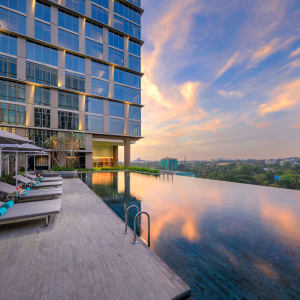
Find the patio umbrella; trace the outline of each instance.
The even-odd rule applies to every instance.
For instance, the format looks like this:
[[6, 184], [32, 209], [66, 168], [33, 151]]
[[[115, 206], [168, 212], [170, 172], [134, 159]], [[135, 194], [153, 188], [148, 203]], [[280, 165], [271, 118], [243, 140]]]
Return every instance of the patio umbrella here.
[[[15, 163], [16, 181], [16, 187], [18, 184], [17, 174], [18, 172], [18, 154], [19, 152], [23, 153], [28, 152], [42, 152], [46, 149], [30, 144], [26, 143], [28, 144], [19, 144], [21, 145], [15, 144], [0, 144], [0, 148], [4, 150], [4, 152], [8, 152], [15, 153], [16, 160]], [[26, 159], [26, 174], [27, 172], [27, 157]]]
[[[1, 130], [0, 131], [0, 143], [3, 144], [18, 144], [31, 143], [34, 142], [25, 138], [8, 132]], [[2, 149], [0, 146], [0, 178], [2, 175]]]

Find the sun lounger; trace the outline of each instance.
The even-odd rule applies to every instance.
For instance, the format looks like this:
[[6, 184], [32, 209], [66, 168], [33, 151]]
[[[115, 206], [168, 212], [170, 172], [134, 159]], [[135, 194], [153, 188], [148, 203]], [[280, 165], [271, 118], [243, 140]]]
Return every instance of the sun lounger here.
[[15, 223], [30, 220], [41, 219], [45, 218], [46, 225], [48, 225], [50, 220], [50, 216], [56, 214], [60, 212], [61, 204], [61, 199], [38, 201], [34, 202], [22, 203], [17, 203], [7, 210], [4, 215], [0, 216], [0, 225], [5, 224], [11, 223]]
[[[32, 185], [32, 188], [36, 188], [51, 187], [58, 187], [62, 185], [62, 181], [54, 181], [52, 182], [40, 182], [40, 183], [36, 185]], [[21, 175], [17, 175], [17, 180], [25, 184], [31, 184], [31, 180], [27, 178], [26, 177]], [[13, 177], [16, 178], [16, 176]]]
[[[24, 200], [30, 200], [46, 198], [54, 198], [58, 196], [62, 195], [62, 188], [54, 188], [50, 189], [41, 189], [31, 190], [25, 195], [19, 195], [15, 196], [19, 199]], [[0, 192], [2, 192], [6, 194], [11, 194], [16, 192], [16, 187], [12, 185], [8, 184], [4, 182], [0, 182]]]
[[[59, 181], [62, 181], [62, 177], [58, 176], [59, 177], [43, 177], [42, 181], [41, 182]], [[38, 180], [38, 177], [36, 175], [32, 174], [30, 174], [28, 173], [26, 177], [32, 180]]]

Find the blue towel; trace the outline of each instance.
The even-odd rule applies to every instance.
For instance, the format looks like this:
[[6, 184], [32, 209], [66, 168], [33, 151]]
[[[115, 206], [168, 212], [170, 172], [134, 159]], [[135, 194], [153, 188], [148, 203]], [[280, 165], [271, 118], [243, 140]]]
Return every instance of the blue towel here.
[[10, 200], [6, 202], [3, 206], [7, 209], [11, 208], [14, 204], [14, 201], [12, 200]]
[[25, 190], [29, 192], [30, 191], [30, 187], [26, 187]]
[[4, 206], [3, 205], [0, 209], [0, 216], [4, 215], [7, 210], [8, 209]]

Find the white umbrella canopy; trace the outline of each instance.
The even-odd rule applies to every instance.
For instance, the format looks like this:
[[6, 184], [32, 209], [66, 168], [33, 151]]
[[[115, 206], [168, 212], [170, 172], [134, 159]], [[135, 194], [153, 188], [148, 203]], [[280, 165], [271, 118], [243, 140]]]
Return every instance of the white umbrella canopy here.
[[32, 143], [34, 142], [25, 138], [8, 132], [1, 130], [0, 131], [0, 144], [21, 144], [28, 143]]

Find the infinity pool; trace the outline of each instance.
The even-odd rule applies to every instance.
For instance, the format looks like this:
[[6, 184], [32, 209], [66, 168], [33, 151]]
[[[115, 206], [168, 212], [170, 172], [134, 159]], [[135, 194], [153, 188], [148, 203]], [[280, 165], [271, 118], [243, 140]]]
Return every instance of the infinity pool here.
[[[124, 209], [134, 203], [151, 215], [151, 248], [159, 256], [192, 288], [193, 299], [300, 299], [300, 192], [289, 190], [186, 177], [166, 175], [157, 176], [134, 173], [115, 172], [83, 174], [83, 180], [124, 220]], [[146, 241], [147, 232], [146, 218], [142, 218], [141, 235]], [[134, 210], [129, 215], [131, 228], [133, 226]]]

